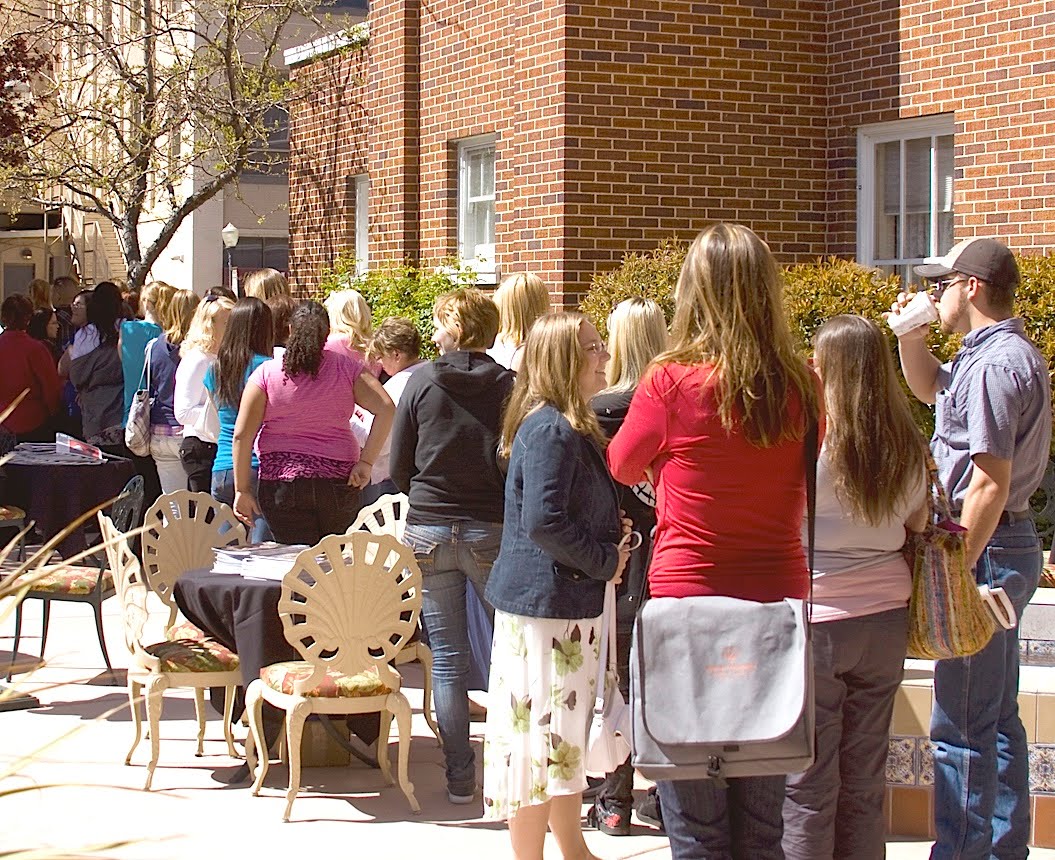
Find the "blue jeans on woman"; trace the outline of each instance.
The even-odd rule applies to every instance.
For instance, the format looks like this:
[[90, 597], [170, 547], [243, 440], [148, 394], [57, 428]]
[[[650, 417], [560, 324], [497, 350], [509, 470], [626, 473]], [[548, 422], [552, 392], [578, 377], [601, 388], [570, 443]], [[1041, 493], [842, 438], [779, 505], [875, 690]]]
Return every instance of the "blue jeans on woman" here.
[[727, 788], [714, 779], [663, 781], [657, 783], [663, 816], [663, 824], [670, 842], [672, 860], [783, 860], [782, 839], [783, 830], [782, 809], [785, 791], [785, 775], [727, 779]]
[[[443, 744], [448, 788], [451, 795], [469, 798], [476, 790], [475, 756], [469, 741], [468, 681], [471, 657], [466, 610], [466, 583], [470, 582], [482, 603], [485, 586], [500, 547], [502, 524], [465, 520], [442, 525], [407, 524], [403, 541], [413, 549], [423, 575], [423, 595], [422, 614], [433, 656], [433, 685], [436, 715]], [[493, 609], [484, 603], [488, 615], [493, 623]]]
[[[1030, 827], [1028, 750], [1026, 734], [1018, 712], [1019, 660], [1019, 629], [999, 629], [981, 652], [969, 657], [939, 661], [935, 666], [934, 687], [935, 700], [930, 733], [934, 746], [935, 787], [934, 800], [936, 836], [931, 858], [1000, 858], [1004, 860], [1027, 857]], [[1004, 588], [1020, 616], [1036, 589], [1042, 567], [1042, 551], [1032, 520], [998, 526], [975, 568], [978, 583]]]
[[[227, 469], [212, 472], [211, 494], [214, 499], [233, 507], [235, 490], [234, 485], [234, 469]], [[267, 522], [263, 516], [257, 516], [254, 521], [250, 536], [251, 542], [258, 543], [271, 540], [272, 534]], [[251, 469], [251, 484], [254, 494], [258, 497], [258, 484], [257, 469]]]

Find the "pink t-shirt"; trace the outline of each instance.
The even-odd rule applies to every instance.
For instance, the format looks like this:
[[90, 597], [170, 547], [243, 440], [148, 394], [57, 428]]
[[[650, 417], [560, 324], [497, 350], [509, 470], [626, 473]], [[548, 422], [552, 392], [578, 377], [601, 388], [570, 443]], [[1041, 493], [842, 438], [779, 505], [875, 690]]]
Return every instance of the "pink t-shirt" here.
[[263, 389], [267, 400], [263, 423], [256, 441], [256, 450], [259, 456], [275, 453], [292, 453], [343, 461], [358, 462], [360, 447], [351, 431], [349, 422], [355, 409], [354, 384], [363, 370], [363, 361], [346, 354], [324, 351], [317, 378], [304, 373], [288, 379], [283, 371], [281, 358], [264, 362], [250, 377], [249, 383]]

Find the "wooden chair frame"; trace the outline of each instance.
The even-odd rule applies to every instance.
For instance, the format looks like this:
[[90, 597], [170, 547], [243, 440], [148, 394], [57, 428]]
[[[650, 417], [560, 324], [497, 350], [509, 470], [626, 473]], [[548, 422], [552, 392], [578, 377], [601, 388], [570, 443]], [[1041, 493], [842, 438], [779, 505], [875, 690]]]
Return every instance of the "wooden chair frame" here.
[[[309, 714], [344, 714], [382, 712], [378, 762], [386, 784], [392, 782], [387, 746], [393, 715], [398, 729], [398, 782], [414, 813], [421, 811], [407, 773], [412, 718], [409, 703], [400, 690], [401, 677], [391, 664], [417, 626], [421, 602], [421, 574], [412, 551], [390, 535], [375, 535], [363, 531], [325, 537], [318, 545], [299, 554], [293, 569], [284, 576], [279, 610], [287, 640], [301, 656], [310, 673], [294, 681], [289, 694], [275, 689], [262, 680], [254, 680], [245, 694], [251, 734], [246, 746], [246, 760], [252, 773], [256, 769], [255, 748], [264, 749], [262, 707], [265, 701], [286, 712], [286, 743], [289, 762], [289, 783], [283, 820], [287, 822], [300, 785], [302, 730]], [[375, 671], [386, 692], [360, 697], [310, 695], [331, 671], [349, 677]], [[268, 757], [264, 754], [252, 791], [258, 796], [268, 769]]]

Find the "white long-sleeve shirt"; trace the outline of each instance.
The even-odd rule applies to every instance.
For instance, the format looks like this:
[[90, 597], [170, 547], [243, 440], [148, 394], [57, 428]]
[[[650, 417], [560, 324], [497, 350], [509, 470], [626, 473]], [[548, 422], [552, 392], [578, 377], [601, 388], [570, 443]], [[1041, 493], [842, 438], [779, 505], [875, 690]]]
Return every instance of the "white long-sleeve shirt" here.
[[218, 415], [214, 407], [210, 404], [208, 394], [204, 386], [205, 373], [215, 360], [215, 356], [192, 348], [186, 355], [182, 356], [176, 372], [173, 409], [175, 417], [184, 427], [183, 437], [192, 436], [213, 444], [218, 441], [219, 429]]

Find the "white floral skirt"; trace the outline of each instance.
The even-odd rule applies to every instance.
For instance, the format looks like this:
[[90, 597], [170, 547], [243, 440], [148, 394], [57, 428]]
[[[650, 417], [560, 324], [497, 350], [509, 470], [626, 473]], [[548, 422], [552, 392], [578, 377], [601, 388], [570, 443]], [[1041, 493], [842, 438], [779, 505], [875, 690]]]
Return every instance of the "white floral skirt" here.
[[488, 707], [484, 747], [484, 818], [502, 820], [513, 817], [521, 807], [544, 803], [553, 797], [578, 793], [586, 788], [584, 753], [593, 706], [600, 646], [600, 618], [571, 620], [527, 617], [496, 611], [491, 661]]

